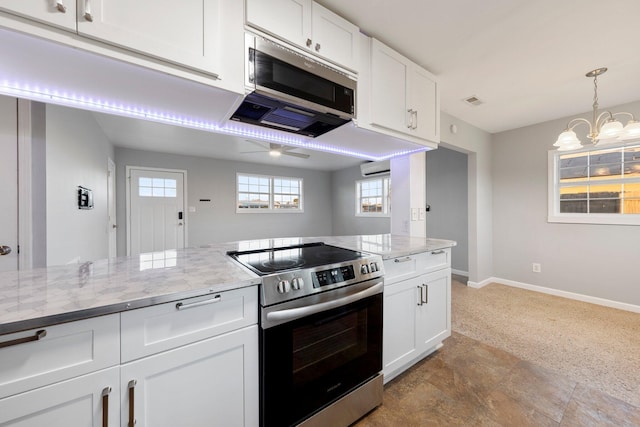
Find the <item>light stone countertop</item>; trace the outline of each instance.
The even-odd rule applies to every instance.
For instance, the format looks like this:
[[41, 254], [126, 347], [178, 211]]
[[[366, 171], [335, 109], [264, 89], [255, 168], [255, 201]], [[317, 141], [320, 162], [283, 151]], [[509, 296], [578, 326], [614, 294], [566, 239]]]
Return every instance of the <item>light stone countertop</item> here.
[[225, 254], [231, 250], [244, 250], [285, 246], [303, 243], [319, 242], [354, 250], [378, 254], [387, 259], [456, 246], [454, 241], [382, 234], [383, 235], [334, 236], [264, 239], [212, 245], [204, 247], [176, 250], [69, 265], [0, 273], [0, 335], [100, 315], [119, 312], [166, 302], [201, 296], [259, 284], [260, 280], [255, 274], [240, 266]]

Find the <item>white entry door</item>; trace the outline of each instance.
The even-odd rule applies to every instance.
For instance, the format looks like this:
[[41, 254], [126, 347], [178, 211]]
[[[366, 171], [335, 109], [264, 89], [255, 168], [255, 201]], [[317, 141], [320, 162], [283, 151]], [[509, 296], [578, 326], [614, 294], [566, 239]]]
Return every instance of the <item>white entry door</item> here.
[[130, 207], [128, 232], [129, 240], [129, 255], [136, 255], [141, 253], [162, 251], [183, 248], [185, 244], [185, 222], [184, 195], [185, 171], [163, 171], [163, 170], [128, 167]]
[[0, 96], [0, 192], [1, 196], [0, 211], [0, 255], [0, 271], [18, 270], [18, 218], [17, 199], [18, 195], [17, 182], [17, 99], [8, 97]]

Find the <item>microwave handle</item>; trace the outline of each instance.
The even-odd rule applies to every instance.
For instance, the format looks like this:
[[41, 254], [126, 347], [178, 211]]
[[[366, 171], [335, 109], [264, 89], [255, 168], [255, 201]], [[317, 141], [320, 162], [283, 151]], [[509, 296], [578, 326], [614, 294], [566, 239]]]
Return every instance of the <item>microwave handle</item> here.
[[266, 318], [267, 322], [281, 323], [294, 320], [349, 304], [374, 295], [382, 292], [384, 286], [383, 282], [379, 282], [374, 285], [357, 293], [339, 299], [297, 308], [288, 309], [267, 313]]

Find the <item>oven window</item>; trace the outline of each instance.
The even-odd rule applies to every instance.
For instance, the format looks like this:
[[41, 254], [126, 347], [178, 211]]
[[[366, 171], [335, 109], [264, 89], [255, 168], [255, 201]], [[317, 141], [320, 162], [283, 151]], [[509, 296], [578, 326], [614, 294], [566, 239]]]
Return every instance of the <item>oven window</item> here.
[[359, 358], [366, 353], [368, 341], [367, 336], [367, 311], [354, 311], [343, 314], [308, 325], [304, 325], [293, 330], [293, 371], [294, 385], [299, 386], [314, 381], [327, 372], [332, 372], [341, 367], [345, 362]]

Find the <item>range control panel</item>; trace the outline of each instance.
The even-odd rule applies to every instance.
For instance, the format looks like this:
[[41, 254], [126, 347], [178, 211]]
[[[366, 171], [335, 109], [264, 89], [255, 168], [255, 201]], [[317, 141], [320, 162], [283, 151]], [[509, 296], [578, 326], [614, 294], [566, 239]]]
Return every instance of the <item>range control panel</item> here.
[[315, 272], [314, 287], [319, 287], [351, 280], [355, 278], [354, 269], [353, 265], [346, 266]]
[[313, 294], [383, 276], [382, 265], [382, 259], [375, 254], [359, 260], [313, 268], [290, 271], [264, 276], [261, 288], [261, 304], [265, 306]]

